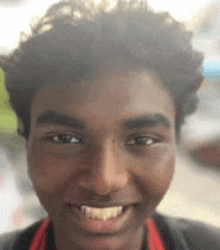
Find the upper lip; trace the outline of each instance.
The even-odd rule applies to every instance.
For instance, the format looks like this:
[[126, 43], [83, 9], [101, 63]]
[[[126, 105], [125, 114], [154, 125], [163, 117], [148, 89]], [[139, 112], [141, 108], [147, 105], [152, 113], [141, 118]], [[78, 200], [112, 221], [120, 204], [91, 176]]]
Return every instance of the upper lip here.
[[103, 203], [99, 202], [91, 202], [93, 201], [89, 202], [87, 201], [83, 202], [82, 201], [78, 202], [66, 202], [72, 206], [76, 206], [78, 207], [85, 206], [97, 208], [107, 208], [121, 206], [125, 207], [134, 205], [140, 202], [141, 201], [137, 202], [113, 202], [109, 203], [101, 202]]

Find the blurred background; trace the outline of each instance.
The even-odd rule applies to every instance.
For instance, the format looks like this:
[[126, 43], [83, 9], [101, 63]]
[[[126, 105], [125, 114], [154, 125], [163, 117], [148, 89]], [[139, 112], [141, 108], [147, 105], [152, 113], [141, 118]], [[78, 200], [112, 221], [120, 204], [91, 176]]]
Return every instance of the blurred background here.
[[[198, 94], [200, 102], [197, 112], [189, 116], [181, 132], [182, 139], [176, 164], [176, 170], [173, 182], [166, 196], [159, 206], [158, 210], [166, 214], [200, 220], [220, 227], [220, 0], [148, 0], [149, 7], [157, 11], [167, 11], [178, 20], [184, 22], [188, 29], [194, 31], [194, 47], [205, 54], [203, 72], [205, 76], [205, 80]], [[8, 97], [4, 87], [4, 73], [0, 70], [0, 233], [24, 227], [44, 216], [45, 214], [37, 199], [27, 176], [26, 157], [23, 139], [17, 136], [16, 132], [17, 122], [16, 118], [8, 103]], [[0, 28], [1, 32], [0, 43], [0, 53], [8, 53], [18, 44], [20, 31], [29, 32], [29, 23], [36, 16], [43, 15], [48, 7], [58, 1], [48, 0], [0, 0]]]

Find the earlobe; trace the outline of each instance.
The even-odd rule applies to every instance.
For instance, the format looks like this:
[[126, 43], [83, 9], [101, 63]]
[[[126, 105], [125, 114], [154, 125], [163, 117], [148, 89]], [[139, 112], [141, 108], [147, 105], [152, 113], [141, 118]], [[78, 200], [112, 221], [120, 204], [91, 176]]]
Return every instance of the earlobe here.
[[29, 145], [29, 141], [28, 138], [25, 138], [25, 149], [27, 150]]
[[26, 151], [28, 149], [28, 145], [29, 139], [28, 134], [26, 130], [24, 130], [24, 127], [22, 119], [18, 117], [17, 126], [17, 134], [21, 136], [25, 141], [25, 147]]

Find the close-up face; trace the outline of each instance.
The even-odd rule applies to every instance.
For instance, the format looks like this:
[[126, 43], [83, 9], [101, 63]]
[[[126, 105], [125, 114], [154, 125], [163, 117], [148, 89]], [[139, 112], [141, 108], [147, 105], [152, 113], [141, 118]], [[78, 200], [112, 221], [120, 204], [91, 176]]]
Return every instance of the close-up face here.
[[175, 132], [175, 105], [169, 93], [152, 73], [145, 71], [130, 71], [119, 69], [114, 69], [106, 73], [101, 73], [95, 78], [88, 77], [79, 83], [73, 82], [65, 87], [57, 85], [56, 88], [44, 87], [35, 96], [31, 112], [31, 128], [27, 146], [29, 173], [38, 196], [53, 223], [55, 233], [56, 245], [60, 249], [140, 249], [143, 239], [145, 224], [152, 216], [158, 204], [162, 199], [172, 180], [176, 149]]

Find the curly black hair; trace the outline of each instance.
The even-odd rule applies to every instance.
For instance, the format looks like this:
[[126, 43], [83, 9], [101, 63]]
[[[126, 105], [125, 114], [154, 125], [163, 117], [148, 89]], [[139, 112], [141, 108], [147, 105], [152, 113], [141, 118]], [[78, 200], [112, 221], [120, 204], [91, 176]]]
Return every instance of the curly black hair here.
[[43, 17], [31, 26], [31, 34], [27, 35], [21, 34], [19, 46], [8, 56], [1, 56], [0, 65], [6, 73], [6, 87], [9, 94], [11, 104], [23, 126], [18, 128], [18, 132], [26, 138], [28, 138], [30, 127], [30, 112], [34, 96], [45, 84], [53, 84], [62, 80], [73, 79], [78, 81], [87, 75], [96, 73], [101, 67], [117, 60], [124, 64], [132, 64], [134, 68], [140, 66], [145, 69], [151, 69], [155, 71], [164, 85], [168, 87], [176, 103], [176, 128], [178, 133], [185, 116], [195, 111], [197, 103], [196, 91], [204, 78], [200, 71], [203, 59], [202, 54], [194, 50], [191, 45], [192, 33], [186, 30], [183, 24], [175, 20], [167, 13], [156, 13], [148, 8], [144, 0], [103, 0], [98, 4], [83, 0], [64, 0], [51, 6]]

